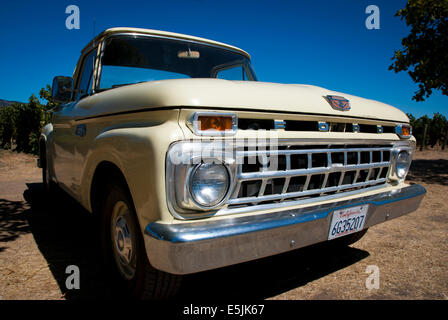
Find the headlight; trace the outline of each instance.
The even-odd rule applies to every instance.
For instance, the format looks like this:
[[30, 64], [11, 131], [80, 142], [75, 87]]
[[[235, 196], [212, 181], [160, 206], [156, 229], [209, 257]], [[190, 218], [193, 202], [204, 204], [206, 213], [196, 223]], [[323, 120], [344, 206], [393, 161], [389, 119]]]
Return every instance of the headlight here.
[[230, 183], [230, 177], [227, 169], [223, 164], [207, 163], [201, 163], [194, 168], [190, 178], [190, 191], [192, 198], [199, 206], [208, 207], [213, 207], [220, 203], [225, 197], [228, 191]]
[[410, 154], [406, 151], [402, 151], [398, 153], [396, 161], [396, 173], [398, 178], [400, 179], [404, 179], [408, 173], [411, 161], [411, 159]]
[[209, 142], [204, 141], [198, 142], [185, 141], [173, 143], [168, 150], [166, 158], [166, 182], [167, 204], [170, 211], [173, 216], [181, 220], [188, 219], [194, 219], [202, 217], [215, 215], [219, 210], [224, 208], [227, 200], [232, 193], [236, 185], [234, 177], [237, 176], [238, 165], [236, 161], [236, 153], [228, 151], [231, 148], [220, 140]]

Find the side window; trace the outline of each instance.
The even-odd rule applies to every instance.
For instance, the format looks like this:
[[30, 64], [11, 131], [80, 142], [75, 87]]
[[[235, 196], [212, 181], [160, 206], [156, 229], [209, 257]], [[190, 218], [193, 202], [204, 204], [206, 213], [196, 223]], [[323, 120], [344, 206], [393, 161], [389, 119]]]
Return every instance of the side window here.
[[231, 80], [239, 80], [243, 81], [248, 79], [244, 69], [242, 65], [237, 65], [239, 66], [236, 66], [224, 69], [218, 71], [216, 75], [216, 78], [220, 79]]
[[79, 82], [78, 87], [79, 92], [78, 93], [78, 98], [80, 99], [85, 96], [90, 94], [91, 92], [92, 77], [93, 75], [94, 65], [96, 53], [95, 49], [88, 54], [84, 60]]

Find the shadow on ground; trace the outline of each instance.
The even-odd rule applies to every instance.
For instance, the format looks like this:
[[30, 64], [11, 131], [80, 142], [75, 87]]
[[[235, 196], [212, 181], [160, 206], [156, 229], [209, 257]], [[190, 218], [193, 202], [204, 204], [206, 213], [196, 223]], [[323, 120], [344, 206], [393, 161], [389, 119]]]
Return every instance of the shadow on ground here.
[[[243, 299], [263, 299], [275, 296], [304, 285], [339, 270], [347, 267], [369, 256], [368, 252], [356, 248], [348, 247], [334, 249], [325, 244], [319, 244], [310, 247], [297, 250], [279, 255], [229, 267], [219, 269], [188, 276], [183, 283], [179, 298], [196, 299], [226, 300], [230, 298]], [[323, 299], [332, 299], [332, 297], [326, 297]]]
[[416, 181], [424, 182], [430, 184], [435, 184], [448, 185], [448, 160], [443, 159], [435, 160], [429, 160], [419, 159], [417, 160], [413, 160], [408, 177], [409, 180]]
[[[78, 299], [117, 298], [121, 295], [114, 285], [103, 263], [98, 245], [97, 220], [66, 194], [60, 190], [50, 203], [41, 183], [26, 184], [28, 188], [23, 194], [27, 202], [0, 200], [0, 249], [9, 242], [24, 233], [32, 233], [39, 249], [47, 261], [50, 269], [66, 299]], [[211, 300], [237, 298], [263, 299], [277, 295], [298, 287], [351, 265], [367, 257], [369, 252], [349, 247], [336, 249], [320, 244], [312, 247], [296, 250], [291, 252], [238, 265], [186, 276], [177, 299], [184, 300], [199, 299]], [[68, 276], [65, 271], [68, 265], [75, 265], [79, 267], [81, 276], [80, 290], [67, 290], [65, 283]]]
[[29, 225], [26, 218], [29, 214], [30, 209], [28, 205], [25, 204], [21, 201], [11, 201], [3, 199], [0, 199], [0, 249], [2, 243], [14, 240], [22, 234], [29, 233], [30, 231]]

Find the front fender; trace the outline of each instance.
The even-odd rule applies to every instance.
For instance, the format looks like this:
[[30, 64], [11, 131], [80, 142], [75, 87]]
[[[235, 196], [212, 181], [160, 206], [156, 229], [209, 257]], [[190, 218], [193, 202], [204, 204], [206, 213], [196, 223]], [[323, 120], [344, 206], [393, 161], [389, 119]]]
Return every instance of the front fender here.
[[126, 127], [112, 128], [100, 133], [94, 140], [85, 160], [81, 182], [81, 197], [83, 204], [88, 210], [92, 211], [92, 205], [90, 197], [94, 173], [99, 164], [105, 161], [112, 163], [120, 169], [126, 181], [133, 200], [137, 215], [141, 226], [145, 226], [150, 222], [158, 220], [171, 220], [172, 218], [167, 209], [165, 190], [165, 157], [167, 149], [172, 142], [183, 138], [183, 134], [177, 123], [169, 121], [153, 126]]

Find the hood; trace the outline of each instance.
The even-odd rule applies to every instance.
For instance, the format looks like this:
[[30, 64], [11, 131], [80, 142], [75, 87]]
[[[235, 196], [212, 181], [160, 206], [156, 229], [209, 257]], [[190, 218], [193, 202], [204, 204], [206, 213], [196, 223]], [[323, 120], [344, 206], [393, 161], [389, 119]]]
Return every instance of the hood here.
[[[125, 86], [98, 93], [80, 104], [95, 104], [95, 112], [113, 113], [147, 108], [176, 107], [207, 107], [219, 109], [238, 109], [250, 111], [257, 110], [269, 112], [277, 112], [344, 116], [371, 119], [405, 122], [410, 121], [405, 113], [394, 107], [380, 102], [330, 90], [315, 86], [296, 84], [284, 84], [249, 81], [231, 81], [219, 79], [177, 79], [171, 80], [154, 81]], [[341, 111], [333, 109], [325, 98], [326, 95], [335, 95], [344, 97], [350, 101], [351, 109], [347, 111]]]

